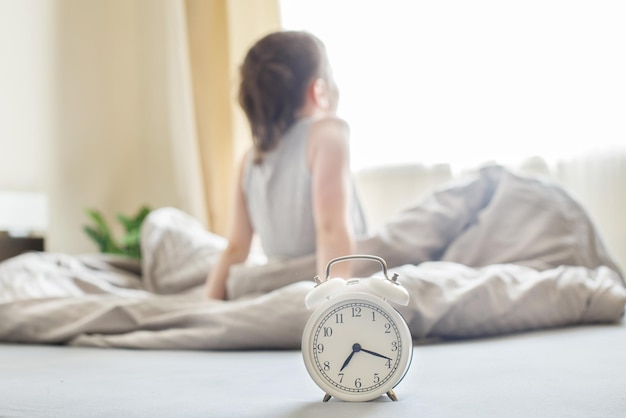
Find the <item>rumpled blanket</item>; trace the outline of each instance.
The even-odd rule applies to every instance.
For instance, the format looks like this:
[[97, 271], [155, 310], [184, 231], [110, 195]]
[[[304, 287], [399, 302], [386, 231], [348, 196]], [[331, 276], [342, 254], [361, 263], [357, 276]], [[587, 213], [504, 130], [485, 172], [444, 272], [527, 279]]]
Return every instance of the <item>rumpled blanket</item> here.
[[[560, 187], [539, 180], [520, 177], [498, 166], [483, 168], [475, 174], [439, 190], [389, 219], [381, 228], [357, 242], [358, 253], [382, 256], [411, 295], [408, 307], [396, 307], [406, 319], [414, 339], [476, 337], [570, 325], [621, 321], [626, 301], [625, 281], [584, 209]], [[0, 263], [0, 341], [32, 343], [59, 343], [82, 346], [185, 349], [299, 348], [302, 331], [310, 313], [304, 306], [304, 297], [314, 285], [315, 255], [288, 260], [264, 260], [262, 254], [253, 254], [247, 263], [231, 268], [227, 301], [204, 300], [200, 294], [205, 278], [226, 243], [224, 239], [205, 230], [196, 220], [174, 208], [161, 208], [150, 214], [142, 229], [142, 264], [113, 256], [28, 253]], [[380, 275], [378, 263], [354, 262], [355, 278]]]

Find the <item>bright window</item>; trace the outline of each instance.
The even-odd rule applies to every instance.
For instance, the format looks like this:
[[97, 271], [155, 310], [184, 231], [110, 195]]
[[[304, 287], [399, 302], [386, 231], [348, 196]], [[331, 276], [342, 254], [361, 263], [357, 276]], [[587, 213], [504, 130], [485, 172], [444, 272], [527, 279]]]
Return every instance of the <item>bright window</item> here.
[[593, 147], [626, 146], [626, 2], [597, 0], [454, 1], [368, 0], [281, 0], [283, 24], [286, 29], [309, 30], [325, 42], [341, 90], [340, 115], [350, 123], [352, 132], [352, 162], [355, 169], [393, 163], [450, 163], [459, 168], [490, 160], [512, 165], [529, 156], [540, 155], [549, 161], [582, 153]]

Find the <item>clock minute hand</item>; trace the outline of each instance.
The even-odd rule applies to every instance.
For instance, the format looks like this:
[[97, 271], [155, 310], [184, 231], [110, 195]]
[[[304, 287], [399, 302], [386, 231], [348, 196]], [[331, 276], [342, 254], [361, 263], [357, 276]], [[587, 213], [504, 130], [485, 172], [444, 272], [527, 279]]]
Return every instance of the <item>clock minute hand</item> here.
[[375, 352], [365, 349], [362, 348], [359, 350], [369, 354], [389, 360], [393, 360], [391, 358]]
[[348, 365], [355, 353], [362, 350], [360, 344], [356, 343], [352, 346], [352, 351], [350, 355], [348, 357], [343, 364], [340, 370], [340, 372]]
[[355, 351], [352, 351], [351, 353], [345, 361], [342, 366], [340, 370], [340, 372], [347, 366], [355, 353]]

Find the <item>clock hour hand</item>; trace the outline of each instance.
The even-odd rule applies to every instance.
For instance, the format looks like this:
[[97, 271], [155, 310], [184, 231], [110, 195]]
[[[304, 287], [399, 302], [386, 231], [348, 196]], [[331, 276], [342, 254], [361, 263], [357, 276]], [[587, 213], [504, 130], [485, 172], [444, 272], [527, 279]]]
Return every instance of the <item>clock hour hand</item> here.
[[360, 344], [356, 343], [352, 346], [352, 351], [341, 367], [340, 372], [348, 365], [355, 353], [362, 350]]
[[366, 349], [360, 348], [360, 351], [362, 351], [369, 354], [379, 357], [389, 360], [393, 360], [391, 358], [383, 355]]

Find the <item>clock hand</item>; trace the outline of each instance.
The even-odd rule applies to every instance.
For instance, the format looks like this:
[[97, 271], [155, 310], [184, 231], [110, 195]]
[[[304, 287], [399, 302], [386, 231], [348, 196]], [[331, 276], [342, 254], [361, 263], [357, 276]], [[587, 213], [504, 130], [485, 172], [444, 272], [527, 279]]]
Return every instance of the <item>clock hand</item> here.
[[340, 372], [347, 366], [356, 352], [361, 351], [361, 347], [360, 344], [356, 343], [352, 346], [352, 351], [341, 367]]
[[340, 370], [340, 372], [347, 366], [355, 353], [355, 351], [352, 351], [351, 353], [345, 361], [342, 366]]
[[360, 348], [360, 351], [362, 351], [375, 356], [383, 358], [390, 360], [392, 360], [392, 359], [388, 357], [383, 355], [366, 349]]

